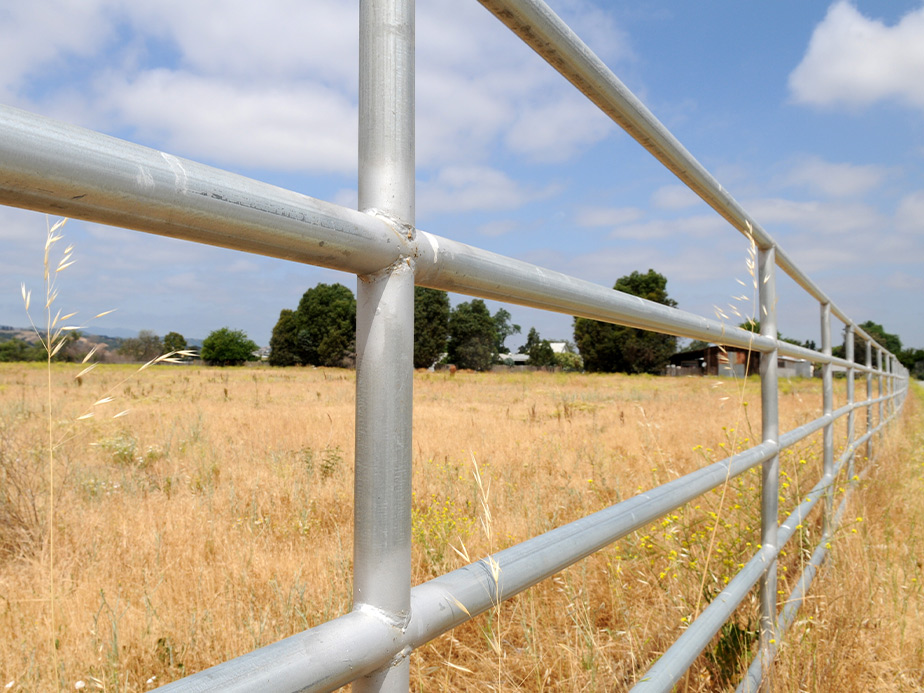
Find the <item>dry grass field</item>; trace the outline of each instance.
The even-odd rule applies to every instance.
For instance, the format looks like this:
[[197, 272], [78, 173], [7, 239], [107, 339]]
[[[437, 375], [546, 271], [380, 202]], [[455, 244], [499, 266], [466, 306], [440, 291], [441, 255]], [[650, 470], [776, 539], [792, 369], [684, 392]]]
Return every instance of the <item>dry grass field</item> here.
[[[75, 381], [81, 366], [55, 365], [48, 379], [44, 366], [0, 364], [0, 685], [11, 691], [88, 690], [143, 691], [323, 622], [350, 608], [354, 373], [344, 370], [156, 366], [139, 373], [131, 367], [103, 366]], [[749, 446], [760, 434], [759, 381], [531, 373], [418, 373], [415, 377], [414, 505], [415, 583], [460, 566], [462, 542], [474, 559], [595, 511]], [[411, 662], [414, 690], [620, 691], [632, 685], [759, 544], [758, 470], [631, 536], [417, 651]], [[774, 679], [785, 691], [910, 690], [924, 686], [920, 548], [924, 547], [924, 428], [921, 404], [914, 395], [855, 495], [826, 564], [782, 651]], [[753, 649], [757, 606], [747, 603], [696, 664], [681, 690], [725, 690]], [[822, 458], [820, 433], [782, 456], [781, 518], [816, 481]], [[819, 381], [783, 382], [780, 402], [783, 431], [816, 418], [822, 409]], [[787, 591], [807, 554], [793, 544], [780, 565], [780, 588]], [[482, 527], [481, 492], [473, 476], [475, 460], [484, 480], [491, 514], [490, 539]], [[802, 529], [806, 547], [817, 542], [817, 524]], [[838, 404], [845, 400], [844, 380], [836, 382]], [[839, 425], [835, 439], [841, 447], [846, 427]]]

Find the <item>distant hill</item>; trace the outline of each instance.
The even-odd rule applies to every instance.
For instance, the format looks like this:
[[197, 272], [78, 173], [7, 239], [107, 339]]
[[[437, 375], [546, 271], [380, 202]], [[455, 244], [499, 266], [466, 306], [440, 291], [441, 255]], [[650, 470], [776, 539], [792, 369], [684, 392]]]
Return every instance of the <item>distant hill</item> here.
[[[82, 337], [89, 343], [94, 344], [98, 343], [106, 345], [109, 351], [117, 351], [126, 339], [137, 337], [139, 332], [117, 328], [107, 328], [107, 331], [113, 334], [97, 334], [87, 330], [80, 330]], [[0, 325], [0, 342], [16, 339], [20, 339], [33, 344], [39, 340], [31, 327], [17, 327], [5, 325]], [[201, 347], [203, 339], [187, 338], [187, 344], [192, 347]]]

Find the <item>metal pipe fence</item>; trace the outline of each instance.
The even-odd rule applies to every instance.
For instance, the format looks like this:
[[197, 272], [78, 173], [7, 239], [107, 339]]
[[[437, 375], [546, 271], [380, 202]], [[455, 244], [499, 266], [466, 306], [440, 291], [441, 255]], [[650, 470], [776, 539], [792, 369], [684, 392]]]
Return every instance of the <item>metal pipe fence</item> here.
[[[0, 107], [0, 203], [341, 270], [358, 275], [353, 611], [334, 620], [163, 687], [163, 691], [328, 691], [353, 681], [356, 690], [408, 690], [410, 653], [430, 640], [754, 467], [762, 467], [761, 548], [633, 689], [669, 691], [757, 583], [760, 591], [760, 647], [740, 690], [754, 690], [769, 666], [838, 525], [832, 490], [843, 469], [853, 479], [856, 453], [864, 444], [870, 460], [887, 424], [901, 412], [909, 377], [900, 364], [845, 315], [579, 38], [541, 0], [480, 0], [492, 12], [757, 247], [762, 331], [757, 335], [710, 318], [655, 303], [417, 229], [414, 211], [414, 0], [360, 0], [359, 212], [13, 108]], [[738, 454], [418, 586], [411, 587], [411, 467], [413, 291], [414, 284], [760, 351], [762, 442]], [[792, 356], [823, 364], [824, 409], [818, 419], [786, 432], [779, 431], [777, 356]], [[824, 437], [824, 473], [786, 522], [778, 523], [779, 453], [820, 430]], [[777, 340], [776, 268], [783, 270], [821, 306], [822, 346], [818, 352]], [[775, 564], [781, 549], [823, 497], [824, 530], [818, 549], [780, 612]], [[833, 366], [847, 369], [847, 405], [833, 409]], [[832, 357], [831, 317], [844, 322], [846, 359]], [[846, 416], [846, 448], [835, 463], [833, 426]], [[866, 400], [855, 401], [854, 376], [865, 373]], [[855, 412], [866, 411], [866, 431], [855, 438]], [[864, 342], [865, 364], [854, 363], [854, 340]]]

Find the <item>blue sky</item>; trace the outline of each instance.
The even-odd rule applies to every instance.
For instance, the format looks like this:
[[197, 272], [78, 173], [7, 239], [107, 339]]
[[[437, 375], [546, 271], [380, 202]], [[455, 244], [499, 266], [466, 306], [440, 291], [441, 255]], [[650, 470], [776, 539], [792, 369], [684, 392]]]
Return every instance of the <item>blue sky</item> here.
[[[924, 8], [921, 2], [603, 2], [556, 0], [551, 5], [838, 305], [859, 323], [871, 318], [902, 338], [904, 346], [924, 347]], [[417, 0], [417, 225], [422, 229], [610, 286], [622, 275], [654, 268], [668, 277], [668, 292], [683, 309], [706, 315], [750, 311], [738, 279], [748, 282], [746, 241], [473, 0]], [[43, 0], [7, 3], [0, 10], [0, 102], [87, 127], [331, 201], [356, 205], [357, 3], [339, 0], [190, 2], [182, 0]], [[243, 330], [265, 345], [281, 308], [294, 308], [303, 291], [319, 282], [339, 281], [355, 290], [354, 276], [71, 220], [65, 228], [77, 262], [61, 275], [61, 306], [85, 316], [116, 308], [89, 330], [148, 329], [199, 338], [224, 325]], [[26, 325], [19, 284], [40, 292], [45, 216], [0, 206], [0, 324]], [[780, 280], [780, 329], [785, 336], [819, 341], [819, 308], [785, 277]], [[524, 334], [507, 344], [519, 344], [532, 325], [546, 338], [571, 338], [571, 318], [509, 306]]]

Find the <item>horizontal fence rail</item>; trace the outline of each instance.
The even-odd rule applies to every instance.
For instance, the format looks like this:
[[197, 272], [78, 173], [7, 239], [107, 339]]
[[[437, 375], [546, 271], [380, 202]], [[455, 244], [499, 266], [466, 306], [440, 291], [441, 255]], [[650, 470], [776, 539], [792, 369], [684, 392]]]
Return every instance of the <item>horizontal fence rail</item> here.
[[[762, 468], [762, 546], [635, 686], [638, 691], [670, 691], [757, 584], [760, 592], [760, 648], [739, 690], [757, 690], [822, 561], [847, 499], [833, 509], [833, 488], [844, 473], [852, 482], [860, 449], [870, 461], [887, 425], [899, 415], [908, 390], [908, 375], [895, 358], [852, 322], [552, 10], [540, 0], [480, 0], [488, 9], [757, 247], [762, 333], [755, 334], [716, 320], [635, 297], [418, 229], [414, 217], [414, 9], [413, 0], [362, 0], [360, 6], [359, 207], [357, 211], [17, 109], [0, 106], [0, 203], [349, 272], [357, 275], [357, 368], [353, 611], [336, 619], [163, 687], [163, 691], [323, 691], [354, 682], [354, 690], [407, 691], [412, 650], [751, 469]], [[410, 585], [410, 493], [411, 467], [413, 288], [415, 284], [761, 352], [762, 440], [752, 448], [425, 583]], [[822, 364], [824, 405], [819, 417], [790, 431], [779, 431], [777, 356], [791, 356]], [[778, 524], [779, 453], [819, 431], [824, 437], [824, 472], [786, 521]], [[776, 269], [783, 271], [820, 305], [822, 345], [818, 352], [777, 339]], [[817, 506], [823, 507], [824, 533], [805, 571], [780, 611], [776, 583], [776, 561], [781, 551]], [[835, 365], [847, 371], [847, 404], [834, 410], [832, 376]], [[832, 317], [844, 323], [845, 359], [832, 356]], [[834, 461], [833, 425], [846, 419], [847, 439], [840, 457]], [[855, 378], [865, 375], [865, 400], [855, 401]], [[856, 435], [856, 414], [866, 412], [865, 432]], [[864, 363], [855, 363], [855, 340], [860, 340]]]
[[[851, 362], [750, 332], [716, 320], [612, 290], [593, 283], [418, 230], [414, 239], [394, 228], [390, 221], [176, 157], [168, 157], [183, 176], [178, 180], [161, 152], [9, 107], [0, 105], [0, 203], [9, 205], [340, 270], [361, 275], [371, 274], [406, 257], [415, 260], [416, 284], [506, 302], [764, 352], [776, 349], [779, 354], [847, 367]], [[87, 157], [95, 149], [111, 152], [105, 157]], [[109, 158], [125, 158], [125, 166], [114, 167]], [[67, 168], [69, 178], [54, 172]], [[874, 370], [854, 363], [858, 370]]]

